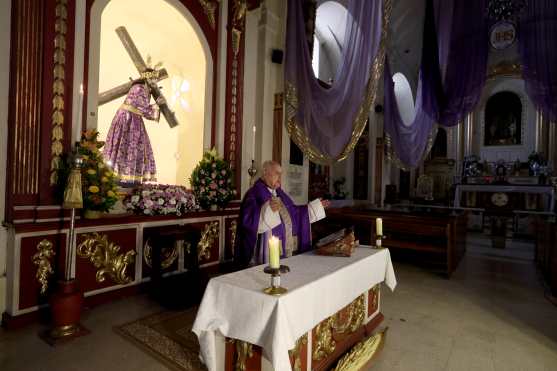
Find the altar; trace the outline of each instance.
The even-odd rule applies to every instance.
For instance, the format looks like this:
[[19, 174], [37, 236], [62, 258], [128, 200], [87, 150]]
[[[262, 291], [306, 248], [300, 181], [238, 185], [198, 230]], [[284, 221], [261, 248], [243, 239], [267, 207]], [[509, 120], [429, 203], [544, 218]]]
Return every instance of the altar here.
[[545, 211], [553, 212], [555, 207], [555, 188], [549, 185], [526, 185], [510, 184], [506, 185], [486, 184], [461, 184], [456, 185], [455, 194], [454, 207], [460, 208], [462, 193], [467, 192], [477, 192], [490, 193], [491, 195], [490, 200], [494, 206], [499, 207], [506, 206], [509, 198], [506, 194], [509, 193], [517, 193], [541, 195], [546, 195], [546, 200], [544, 210]]
[[[380, 294], [378, 285], [383, 281], [392, 291], [396, 286], [396, 280], [388, 249], [373, 249], [368, 246], [361, 246], [349, 257], [318, 256], [311, 252], [281, 260], [281, 264], [289, 266], [290, 272], [281, 276], [282, 286], [287, 288], [288, 292], [280, 296], [266, 295], [262, 290], [269, 285], [269, 276], [263, 272], [262, 265], [214, 278], [208, 284], [192, 330], [199, 338], [202, 356], [209, 370], [231, 370], [241, 364], [244, 370], [317, 370], [328, 369], [334, 361], [354, 344], [372, 332], [383, 319], [380, 309]], [[348, 323], [337, 327], [340, 317], [346, 319], [346, 315], [338, 314], [349, 306]], [[335, 332], [350, 336], [335, 337]], [[230, 346], [235, 341], [236, 347]]]

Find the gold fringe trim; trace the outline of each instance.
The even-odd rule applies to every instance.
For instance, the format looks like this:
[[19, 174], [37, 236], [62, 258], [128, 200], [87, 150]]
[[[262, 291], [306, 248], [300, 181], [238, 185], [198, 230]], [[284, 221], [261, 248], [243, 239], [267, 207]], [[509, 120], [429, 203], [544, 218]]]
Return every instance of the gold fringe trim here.
[[[389, 161], [398, 168], [404, 171], [409, 171], [416, 167], [406, 165], [398, 156], [392, 144], [392, 137], [385, 132], [385, 154], [388, 161]], [[428, 136], [428, 140], [423, 154], [418, 164], [424, 161], [429, 154], [432, 148], [437, 134], [438, 128], [438, 124], [434, 124]]]
[[365, 128], [371, 106], [375, 103], [377, 96], [377, 89], [382, 74], [385, 61], [387, 34], [391, 16], [392, 6], [392, 0], [386, 0], [384, 4], [381, 37], [378, 52], [371, 67], [370, 76], [367, 84], [366, 91], [353, 124], [353, 130], [351, 138], [340, 155], [333, 157], [327, 155], [323, 153], [312, 144], [310, 139], [304, 129], [296, 120], [296, 114], [298, 110], [298, 95], [296, 89], [292, 83], [288, 81], [285, 82], [286, 88], [286, 104], [287, 130], [292, 139], [310, 160], [315, 163], [320, 164], [327, 165], [344, 160], [354, 149], [359, 139]]

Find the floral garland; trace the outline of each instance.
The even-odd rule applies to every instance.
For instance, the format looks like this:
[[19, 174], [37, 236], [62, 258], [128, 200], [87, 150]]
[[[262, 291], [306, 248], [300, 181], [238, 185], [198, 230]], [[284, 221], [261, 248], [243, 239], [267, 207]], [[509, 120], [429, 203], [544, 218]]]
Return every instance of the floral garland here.
[[213, 205], [223, 208], [237, 194], [232, 184], [232, 173], [229, 163], [219, 157], [215, 149], [204, 153], [202, 159], [192, 172], [190, 179], [190, 183], [197, 200], [204, 209], [208, 209]]
[[152, 215], [175, 215], [179, 216], [190, 211], [197, 211], [199, 207], [194, 196], [191, 191], [182, 186], [152, 184], [143, 184], [126, 197], [124, 204], [128, 210], [137, 214]]
[[108, 212], [118, 200], [117, 191], [117, 176], [104, 162], [100, 149], [105, 143], [97, 140], [99, 133], [95, 130], [84, 131], [77, 147], [78, 153], [83, 160], [81, 168], [84, 209], [97, 211]]

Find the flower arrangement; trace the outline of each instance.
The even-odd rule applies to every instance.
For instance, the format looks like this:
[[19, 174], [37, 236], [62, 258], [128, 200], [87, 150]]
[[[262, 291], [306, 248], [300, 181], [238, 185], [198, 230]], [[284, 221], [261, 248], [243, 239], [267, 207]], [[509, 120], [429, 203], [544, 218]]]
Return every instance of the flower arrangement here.
[[83, 133], [81, 139], [77, 147], [77, 152], [83, 160], [81, 168], [84, 209], [96, 211], [107, 212], [112, 208], [118, 199], [117, 192], [117, 177], [110, 167], [106, 165], [102, 157], [100, 150], [104, 143], [97, 140], [99, 133], [95, 130], [88, 130]]
[[179, 216], [188, 211], [197, 211], [199, 207], [192, 192], [182, 186], [151, 184], [144, 184], [137, 188], [124, 200], [124, 204], [128, 210], [138, 214], [149, 215], [169, 215], [171, 214]]
[[213, 205], [223, 208], [236, 194], [232, 182], [232, 173], [229, 163], [219, 157], [215, 149], [210, 150], [212, 151], [205, 152], [202, 159], [193, 171], [190, 178], [190, 182], [195, 196], [202, 208], [208, 209]]

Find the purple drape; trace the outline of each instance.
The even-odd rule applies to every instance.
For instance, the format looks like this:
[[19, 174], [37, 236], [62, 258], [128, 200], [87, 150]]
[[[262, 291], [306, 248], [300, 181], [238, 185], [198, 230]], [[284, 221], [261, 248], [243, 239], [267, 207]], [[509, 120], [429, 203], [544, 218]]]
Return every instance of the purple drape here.
[[[297, 133], [306, 139], [321, 154], [321, 158], [310, 158], [318, 162], [337, 160], [341, 155], [353, 138], [353, 131], [358, 117], [366, 118], [369, 107], [365, 107], [365, 117], [360, 113], [361, 107], [372, 103], [366, 97], [370, 89], [369, 78], [379, 78], [373, 74], [372, 68], [379, 52], [382, 32], [382, 9], [383, 1], [379, 0], [368, 1], [348, 0], [348, 13], [346, 19], [346, 30], [340, 62], [331, 89], [326, 89], [320, 85], [313, 72], [310, 53], [305, 36], [305, 27], [300, 0], [288, 0], [285, 71], [287, 119], [295, 124]], [[292, 135], [292, 127], [288, 129], [294, 141], [307, 153], [306, 143], [296, 135]], [[376, 87], [377, 80], [372, 86]]]
[[519, 35], [519, 48], [523, 66], [523, 74], [527, 93], [537, 109], [541, 111], [544, 116], [552, 122], [557, 122], [557, 2], [553, 0], [532, 0], [528, 2], [525, 14], [521, 16]]
[[[424, 26], [423, 47], [416, 101], [416, 111], [414, 119], [409, 125], [405, 125], [400, 116], [394, 93], [394, 86], [388, 65], [385, 70], [385, 108], [384, 123], [387, 136], [387, 148], [391, 148], [401, 166], [414, 167], [421, 161], [426, 153], [432, 138], [431, 134], [435, 124], [454, 126], [471, 111], [479, 101], [485, 80], [488, 51], [488, 41], [487, 37], [488, 25], [485, 16], [485, 0], [469, 2], [453, 0], [437, 0], [434, 6], [433, 1], [427, 0]], [[438, 33], [435, 27], [435, 14], [437, 17]], [[441, 71], [445, 71], [443, 82], [441, 76]]]

